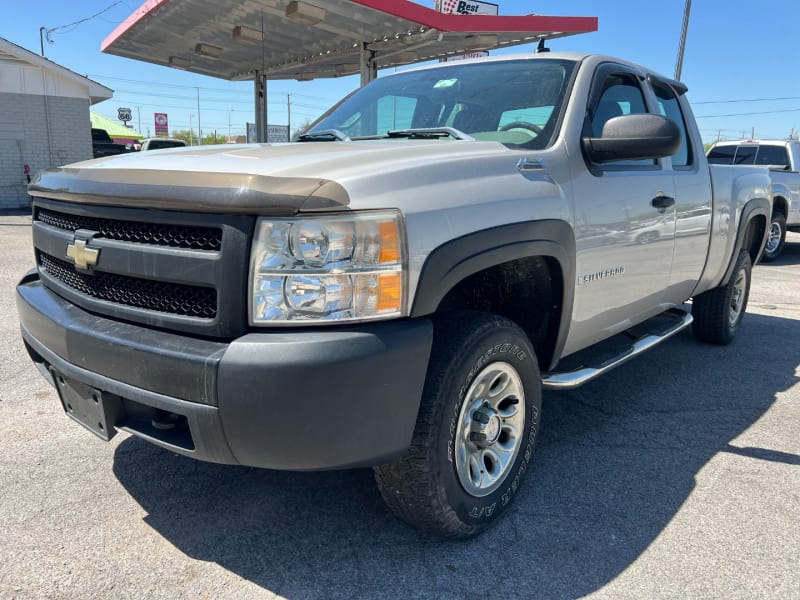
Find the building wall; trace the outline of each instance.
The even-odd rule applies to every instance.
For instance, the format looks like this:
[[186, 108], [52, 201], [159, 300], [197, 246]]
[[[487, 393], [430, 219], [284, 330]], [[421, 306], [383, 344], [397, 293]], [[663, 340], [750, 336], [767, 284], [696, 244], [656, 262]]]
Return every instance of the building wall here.
[[56, 72], [20, 61], [0, 61], [0, 90], [11, 93], [56, 96], [60, 97], [87, 98], [87, 85], [60, 75]]
[[83, 98], [14, 93], [0, 93], [0, 209], [27, 208], [30, 204], [26, 191], [27, 180], [23, 172], [23, 165], [29, 165], [32, 177], [41, 170], [92, 158], [92, 153], [88, 98]]

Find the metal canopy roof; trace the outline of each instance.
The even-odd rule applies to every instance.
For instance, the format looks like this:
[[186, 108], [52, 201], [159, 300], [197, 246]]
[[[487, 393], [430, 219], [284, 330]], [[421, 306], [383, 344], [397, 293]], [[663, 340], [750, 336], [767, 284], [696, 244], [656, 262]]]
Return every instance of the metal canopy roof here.
[[262, 74], [267, 79], [307, 79], [337, 77], [361, 72], [363, 81], [365, 77], [364, 64], [373, 74], [377, 69], [433, 60], [469, 51], [494, 49], [597, 30], [597, 17], [447, 15], [406, 0], [183, 0], [148, 0], [103, 41], [101, 50], [108, 53], [230, 80], [251, 80]]

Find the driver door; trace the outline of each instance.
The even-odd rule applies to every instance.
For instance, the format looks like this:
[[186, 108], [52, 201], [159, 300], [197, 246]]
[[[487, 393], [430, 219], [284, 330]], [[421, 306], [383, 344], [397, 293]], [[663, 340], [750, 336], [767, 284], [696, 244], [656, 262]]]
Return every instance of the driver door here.
[[[675, 240], [675, 189], [671, 171], [664, 168], [660, 160], [625, 160], [596, 165], [588, 163], [577, 170], [573, 189], [576, 244], [576, 285], [570, 338], [564, 353], [573, 352], [623, 330], [662, 311], [660, 300], [669, 280]], [[615, 116], [652, 112], [648, 108], [652, 92], [646, 88], [643, 75], [620, 65], [606, 64], [597, 69], [586, 109], [585, 136], [600, 137], [604, 123]]]

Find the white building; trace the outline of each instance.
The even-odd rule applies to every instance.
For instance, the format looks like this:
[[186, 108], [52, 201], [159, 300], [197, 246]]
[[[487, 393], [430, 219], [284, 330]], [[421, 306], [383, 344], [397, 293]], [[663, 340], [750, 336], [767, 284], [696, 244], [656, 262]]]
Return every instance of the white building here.
[[29, 207], [29, 199], [26, 193], [27, 179], [24, 165], [28, 165], [31, 178], [40, 170], [92, 158], [89, 106], [113, 97], [112, 90], [10, 42], [0, 37], [0, 210]]

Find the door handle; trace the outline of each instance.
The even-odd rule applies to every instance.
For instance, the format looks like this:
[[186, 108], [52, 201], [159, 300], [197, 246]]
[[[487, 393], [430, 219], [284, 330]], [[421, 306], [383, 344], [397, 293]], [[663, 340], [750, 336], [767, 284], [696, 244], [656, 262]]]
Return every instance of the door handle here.
[[671, 197], [664, 195], [658, 195], [651, 200], [652, 206], [658, 209], [665, 209], [674, 205], [675, 203], [675, 199]]

